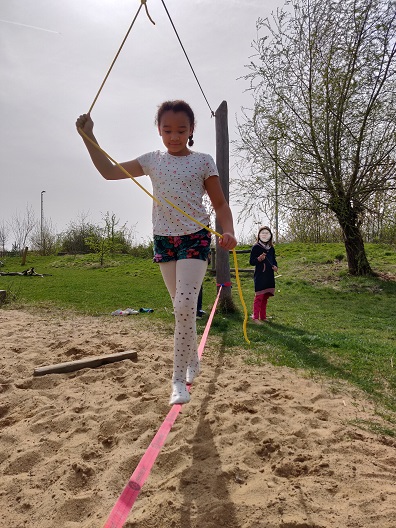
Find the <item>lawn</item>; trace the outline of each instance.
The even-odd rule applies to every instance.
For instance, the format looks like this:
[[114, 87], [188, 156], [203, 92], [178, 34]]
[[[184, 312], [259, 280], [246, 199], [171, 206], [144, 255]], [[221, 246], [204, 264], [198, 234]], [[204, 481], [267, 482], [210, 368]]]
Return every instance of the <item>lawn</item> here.
[[[396, 255], [392, 246], [367, 243], [366, 249], [371, 266], [379, 275], [375, 277], [352, 277], [348, 275], [345, 259], [345, 250], [343, 244], [303, 244], [292, 243], [276, 245], [276, 250], [279, 268], [276, 284], [276, 296], [269, 300], [268, 313], [272, 317], [265, 327], [248, 324], [249, 346], [244, 340], [242, 329], [243, 314], [236, 287], [232, 293], [239, 310], [236, 314], [216, 314], [210, 332], [221, 336], [224, 354], [243, 350], [246, 355], [246, 362], [258, 365], [266, 362], [302, 369], [310, 376], [346, 381], [362, 390], [378, 404], [378, 412], [388, 420], [389, 428], [381, 433], [396, 436], [396, 422], [394, 416], [396, 409], [396, 345], [395, 341], [396, 301]], [[154, 312], [147, 317], [152, 323], [158, 318], [172, 326], [171, 304], [157, 265], [147, 259], [122, 255], [107, 260], [105, 267], [100, 268], [96, 255], [44, 257], [28, 255], [26, 265], [22, 268], [20, 256], [7, 258], [1, 271], [20, 271], [33, 266], [43, 277], [0, 276], [0, 289], [7, 289], [9, 302], [3, 308], [17, 308], [27, 306], [38, 309], [61, 308], [92, 315], [109, 315], [118, 308], [153, 308]], [[209, 271], [204, 282], [204, 310], [209, 311], [216, 294], [216, 280]], [[252, 272], [240, 272], [244, 298], [250, 312], [254, 294]], [[239, 268], [250, 268], [247, 254], [238, 254]], [[206, 320], [199, 320], [197, 329], [202, 332]]]

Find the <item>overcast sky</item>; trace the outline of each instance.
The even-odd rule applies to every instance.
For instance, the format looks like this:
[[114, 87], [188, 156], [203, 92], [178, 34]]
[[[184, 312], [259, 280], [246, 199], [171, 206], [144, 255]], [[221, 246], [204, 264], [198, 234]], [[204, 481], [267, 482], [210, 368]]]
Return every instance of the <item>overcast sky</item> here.
[[[18, 214], [22, 217], [29, 205], [40, 219], [41, 191], [45, 190], [44, 213], [59, 233], [73, 220], [85, 213], [96, 224], [108, 210], [136, 230], [137, 242], [146, 241], [151, 235], [151, 199], [131, 181], [105, 182], [93, 167], [74, 126], [75, 118], [88, 110], [140, 4], [139, 0], [0, 0], [0, 223]], [[163, 147], [154, 124], [155, 109], [163, 100], [181, 98], [191, 103], [197, 118], [194, 149], [215, 155], [215, 123], [190, 69], [160, 0], [147, 0], [147, 6], [156, 26], [151, 24], [142, 10], [92, 112], [96, 135], [101, 146], [119, 162], [132, 159], [143, 153]], [[236, 117], [241, 115], [241, 107], [253, 104], [246, 81], [237, 79], [248, 72], [245, 67], [254, 51], [250, 44], [256, 37], [256, 20], [267, 16], [283, 4], [283, 0], [165, 0], [166, 5], [208, 100], [214, 111], [224, 99], [228, 102], [230, 139], [236, 139]], [[250, 227], [237, 226], [238, 237], [249, 235]], [[151, 191], [150, 178], [144, 177], [138, 180]], [[230, 201], [235, 217], [238, 212]]]

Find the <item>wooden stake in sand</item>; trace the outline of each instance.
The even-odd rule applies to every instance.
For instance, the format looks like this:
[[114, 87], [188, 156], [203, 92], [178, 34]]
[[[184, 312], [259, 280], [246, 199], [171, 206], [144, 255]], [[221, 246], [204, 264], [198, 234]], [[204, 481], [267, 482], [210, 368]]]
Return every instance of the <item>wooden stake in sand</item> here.
[[127, 359], [136, 360], [137, 358], [137, 352], [131, 351], [125, 351], [118, 353], [110, 354], [102, 356], [98, 356], [62, 363], [45, 366], [34, 369], [34, 376], [40, 376], [52, 373], [60, 373], [71, 372], [86, 368], [93, 368]]

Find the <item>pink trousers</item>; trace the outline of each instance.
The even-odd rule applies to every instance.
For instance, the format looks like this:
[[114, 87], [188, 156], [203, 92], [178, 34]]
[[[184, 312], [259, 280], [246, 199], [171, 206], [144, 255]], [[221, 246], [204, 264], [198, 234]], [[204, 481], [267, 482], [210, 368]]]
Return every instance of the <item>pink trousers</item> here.
[[266, 319], [266, 311], [268, 299], [271, 295], [267, 293], [263, 294], [256, 294], [254, 299], [253, 308], [253, 319], [267, 320]]

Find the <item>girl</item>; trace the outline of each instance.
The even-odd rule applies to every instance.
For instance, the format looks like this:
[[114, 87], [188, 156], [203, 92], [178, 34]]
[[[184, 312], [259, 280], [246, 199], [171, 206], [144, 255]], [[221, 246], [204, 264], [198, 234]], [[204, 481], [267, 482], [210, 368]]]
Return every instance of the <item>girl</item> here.
[[[203, 205], [202, 197], [207, 192], [223, 231], [223, 237], [218, 244], [226, 251], [233, 249], [236, 245], [231, 211], [222, 191], [215, 162], [210, 155], [191, 151], [195, 121], [194, 112], [185, 101], [177, 100], [165, 102], [159, 106], [156, 117], [156, 124], [166, 150], [150, 152], [130, 161], [121, 164], [132, 177], [148, 175], [152, 181], [154, 197], [161, 203], [153, 202], [152, 216], [154, 239], [154, 262], [159, 263], [163, 278], [172, 300], [175, 317], [174, 352], [174, 364], [170, 405], [186, 403], [191, 399], [186, 384], [191, 384], [199, 372], [196, 332], [196, 315], [197, 299], [206, 271], [208, 254], [210, 250], [211, 234], [165, 202], [164, 197], [205, 225], [209, 225], [209, 216]], [[106, 180], [120, 180], [128, 177], [101, 152], [83, 137], [87, 149], [96, 168]], [[97, 143], [93, 131], [93, 121], [88, 113], [77, 118], [76, 126]]]
[[275, 290], [275, 283], [274, 272], [278, 270], [272, 239], [273, 239], [272, 233], [268, 226], [264, 226], [259, 230], [256, 244], [252, 247], [250, 257], [250, 264], [255, 266], [254, 278], [255, 296], [253, 306], [253, 314], [252, 319], [257, 324], [262, 324], [263, 321], [266, 321], [266, 309], [269, 296], [274, 296]]

